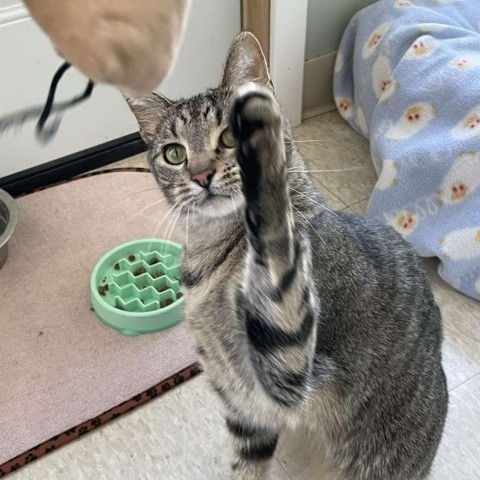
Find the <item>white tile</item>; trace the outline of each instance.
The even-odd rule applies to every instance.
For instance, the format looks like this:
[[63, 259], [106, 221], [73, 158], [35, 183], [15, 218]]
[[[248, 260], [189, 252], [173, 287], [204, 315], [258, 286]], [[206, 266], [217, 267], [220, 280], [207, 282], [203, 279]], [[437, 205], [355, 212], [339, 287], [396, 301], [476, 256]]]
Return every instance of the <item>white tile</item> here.
[[368, 202], [368, 198], [367, 200], [363, 200], [350, 206], [344, 210], [347, 211], [351, 213], [355, 213], [361, 215], [366, 215], [367, 211]]
[[[19, 470], [9, 477], [13, 480], [37, 480], [44, 479], [67, 480], [216, 480], [229, 478], [230, 466], [230, 450], [227, 432], [217, 396], [207, 384], [204, 376], [200, 375], [161, 397], [121, 417]], [[280, 480], [291, 480], [279, 463], [275, 461], [271, 477]]]
[[434, 295], [437, 303], [441, 309], [444, 333], [443, 352], [443, 363], [448, 383], [449, 391], [480, 373], [480, 308], [473, 308], [463, 295], [447, 286], [436, 272], [437, 259], [424, 259], [424, 264], [431, 282]]
[[336, 477], [328, 470], [320, 444], [316, 446], [315, 441], [307, 440], [299, 435], [293, 436], [289, 435], [284, 436], [279, 443], [279, 447], [276, 455], [278, 459], [293, 480], [341, 480]]
[[435, 461], [432, 470], [431, 480], [469, 480], [480, 479], [480, 375], [460, 386], [450, 393], [450, 400], [449, 411], [443, 438]]
[[377, 179], [369, 153], [368, 142], [356, 134], [339, 116], [335, 111], [309, 120], [295, 130], [295, 138], [299, 150], [314, 178], [337, 198], [347, 206], [355, 204], [369, 197]]

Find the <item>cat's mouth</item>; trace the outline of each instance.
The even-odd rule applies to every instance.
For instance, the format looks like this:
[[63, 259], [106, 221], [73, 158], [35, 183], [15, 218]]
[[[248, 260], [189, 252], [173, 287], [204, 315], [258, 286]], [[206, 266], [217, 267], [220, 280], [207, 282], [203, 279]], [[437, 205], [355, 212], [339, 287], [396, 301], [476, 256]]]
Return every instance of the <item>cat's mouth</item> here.
[[236, 196], [234, 191], [230, 192], [224, 190], [226, 189], [221, 186], [211, 186], [210, 188], [204, 189], [203, 194], [203, 198], [201, 198], [200, 203], [209, 203], [209, 202], [228, 199], [229, 200], [234, 196]]
[[243, 197], [235, 193], [218, 192], [209, 190], [203, 194], [203, 198], [197, 203], [197, 207], [198, 211], [209, 217], [213, 217], [224, 216], [235, 212], [243, 203]]
[[210, 191], [209, 190], [206, 194], [204, 201], [208, 201], [214, 198], [228, 198], [231, 196], [224, 194], [214, 193]]
[[201, 205], [205, 205], [205, 207], [211, 208], [222, 203], [227, 201], [231, 202], [231, 197], [230, 195], [208, 192], [207, 192], [204, 198], [200, 203]]

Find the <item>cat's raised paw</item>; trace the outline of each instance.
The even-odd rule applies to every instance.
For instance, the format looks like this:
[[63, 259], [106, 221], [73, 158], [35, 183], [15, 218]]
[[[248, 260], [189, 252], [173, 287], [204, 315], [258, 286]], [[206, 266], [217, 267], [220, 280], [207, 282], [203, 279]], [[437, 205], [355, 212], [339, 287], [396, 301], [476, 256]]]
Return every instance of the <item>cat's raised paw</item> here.
[[240, 142], [249, 138], [257, 131], [269, 127], [279, 131], [281, 126], [281, 113], [277, 102], [270, 89], [253, 83], [249, 83], [239, 88], [234, 99], [230, 115], [230, 126], [234, 135]]
[[257, 198], [257, 192], [266, 187], [266, 183], [275, 184], [282, 184], [285, 180], [283, 172], [285, 168], [285, 156], [283, 148], [282, 119], [280, 108], [271, 90], [265, 87], [251, 83], [240, 87], [235, 95], [230, 114], [230, 128], [237, 141], [237, 160], [241, 169], [244, 189], [244, 194], [248, 197]]

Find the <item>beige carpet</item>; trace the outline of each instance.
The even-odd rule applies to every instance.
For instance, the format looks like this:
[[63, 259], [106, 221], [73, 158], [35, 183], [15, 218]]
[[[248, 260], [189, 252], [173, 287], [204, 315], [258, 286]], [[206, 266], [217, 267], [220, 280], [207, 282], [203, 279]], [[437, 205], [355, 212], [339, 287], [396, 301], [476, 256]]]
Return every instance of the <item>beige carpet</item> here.
[[[167, 218], [156, 232], [157, 228], [166, 215], [167, 209], [150, 173], [116, 171], [73, 181], [19, 198], [20, 222], [10, 245], [9, 259], [0, 273], [0, 465], [52, 437], [94, 418], [192, 365], [197, 359], [184, 323], [168, 331], [131, 338], [107, 327], [97, 320], [90, 308], [88, 285], [90, 274], [97, 260], [110, 249], [125, 241], [154, 236], [164, 236], [169, 223]], [[170, 238], [175, 241], [181, 241], [175, 230]]]

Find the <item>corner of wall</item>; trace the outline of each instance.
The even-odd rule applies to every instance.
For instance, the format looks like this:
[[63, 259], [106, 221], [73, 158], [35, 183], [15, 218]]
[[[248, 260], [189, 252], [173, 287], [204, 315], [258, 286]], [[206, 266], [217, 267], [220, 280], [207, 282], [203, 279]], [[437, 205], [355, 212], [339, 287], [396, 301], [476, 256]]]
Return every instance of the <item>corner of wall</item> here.
[[337, 51], [305, 61], [304, 67], [303, 99], [302, 108], [302, 118], [305, 119], [334, 110], [336, 108], [333, 96], [333, 79], [334, 67]]

